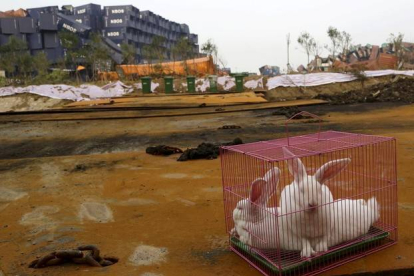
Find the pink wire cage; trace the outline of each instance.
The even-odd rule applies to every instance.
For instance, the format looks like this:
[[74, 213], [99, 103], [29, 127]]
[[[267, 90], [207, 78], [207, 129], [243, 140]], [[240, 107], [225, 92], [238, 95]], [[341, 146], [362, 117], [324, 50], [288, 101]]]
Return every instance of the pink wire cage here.
[[[229, 235], [230, 247], [233, 251], [265, 275], [315, 275], [393, 245], [397, 242], [397, 193], [396, 142], [394, 138], [332, 131], [320, 132], [312, 134], [290, 137], [288, 130], [289, 119], [286, 123], [287, 137], [275, 140], [232, 146], [221, 147], [221, 163], [226, 230]], [[299, 113], [304, 114], [319, 118], [306, 112]]]

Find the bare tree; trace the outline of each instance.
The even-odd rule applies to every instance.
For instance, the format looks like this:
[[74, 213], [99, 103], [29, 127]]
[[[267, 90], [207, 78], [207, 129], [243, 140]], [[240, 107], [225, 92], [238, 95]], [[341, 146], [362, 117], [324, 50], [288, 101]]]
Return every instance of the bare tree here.
[[315, 43], [314, 40], [308, 32], [302, 32], [297, 41], [302, 47], [307, 55], [307, 64], [309, 64], [310, 60], [310, 56], [312, 48], [312, 45]]
[[228, 63], [227, 62], [222, 56], [219, 56], [218, 59], [218, 63], [223, 67], [221, 68], [226, 68]]
[[398, 59], [398, 64], [402, 64], [400, 63], [404, 62], [404, 50], [403, 46], [404, 34], [400, 33], [397, 35], [391, 33], [389, 39], [388, 37], [388, 42], [392, 44], [393, 46], [393, 50], [395, 53]]
[[340, 46], [340, 41], [342, 40], [342, 36], [340, 32], [339, 32], [337, 28], [330, 26], [328, 29], [327, 34], [331, 41], [331, 47], [327, 46], [326, 47], [331, 53], [332, 51], [332, 56], [335, 58], [336, 53]]
[[318, 41], [314, 40], [313, 40], [311, 46], [311, 52], [310, 50], [311, 54], [315, 57], [319, 57], [322, 53], [323, 51], [323, 47]]
[[344, 31], [343, 31], [339, 37], [339, 42], [340, 48], [342, 52], [342, 54], [347, 55], [349, 52], [352, 46], [352, 38], [350, 34]]
[[208, 39], [207, 42], [202, 45], [201, 50], [204, 53], [209, 56], [213, 57], [214, 62], [214, 66], [215, 66], [214, 70], [216, 73], [216, 65], [218, 62], [217, 58], [218, 54], [218, 48], [216, 44], [211, 40], [213, 39]]

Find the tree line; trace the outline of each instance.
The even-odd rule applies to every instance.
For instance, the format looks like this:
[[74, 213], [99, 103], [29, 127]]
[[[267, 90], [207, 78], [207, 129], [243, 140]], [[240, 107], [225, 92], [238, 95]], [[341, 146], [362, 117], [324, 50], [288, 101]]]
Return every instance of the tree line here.
[[[80, 79], [80, 72], [77, 68], [85, 68], [85, 72], [89, 72], [89, 80], [96, 80], [99, 71], [109, 71], [114, 69], [115, 64], [111, 57], [110, 48], [106, 46], [100, 34], [96, 33], [91, 34], [87, 43], [82, 43], [80, 37], [74, 33], [66, 31], [61, 31], [58, 34], [64, 53], [63, 58], [52, 63], [44, 52], [40, 52], [34, 55], [31, 55], [27, 42], [12, 35], [7, 43], [0, 47], [0, 70], [4, 70], [8, 78], [9, 82], [30, 83], [43, 83], [47, 82], [51, 83], [60, 82], [72, 78]], [[188, 39], [184, 37], [180, 38], [172, 48], [169, 57], [167, 56], [166, 37], [154, 36], [150, 44], [144, 46], [141, 50], [141, 55], [149, 65], [154, 67], [154, 71], [158, 71], [162, 72], [161, 63], [168, 59], [174, 60], [172, 61], [193, 59], [197, 57], [195, 52], [193, 46]], [[120, 45], [123, 60], [122, 64], [137, 64], [137, 50], [135, 46], [131, 44], [124, 43]], [[54, 70], [50, 70], [52, 65]]]

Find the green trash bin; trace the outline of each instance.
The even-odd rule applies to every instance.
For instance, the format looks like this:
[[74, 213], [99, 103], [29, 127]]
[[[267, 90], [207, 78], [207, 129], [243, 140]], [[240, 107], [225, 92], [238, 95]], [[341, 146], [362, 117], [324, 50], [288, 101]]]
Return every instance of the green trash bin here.
[[196, 88], [195, 81], [196, 78], [193, 76], [187, 76], [187, 90], [189, 93], [193, 93], [196, 92]]
[[141, 78], [142, 84], [142, 90], [144, 94], [151, 93], [151, 79], [152, 81], [151, 77], [143, 77]]
[[165, 89], [165, 93], [172, 93], [174, 92], [173, 85], [173, 77], [169, 76], [165, 76], [167, 77], [164, 77]]
[[217, 76], [215, 75], [210, 75], [209, 78], [210, 89], [208, 90], [211, 92], [216, 92], [218, 91], [217, 84]]
[[243, 92], [244, 90], [244, 85], [243, 81], [244, 75], [242, 74], [237, 74], [236, 76], [235, 74], [236, 86], [236, 91], [239, 92]]

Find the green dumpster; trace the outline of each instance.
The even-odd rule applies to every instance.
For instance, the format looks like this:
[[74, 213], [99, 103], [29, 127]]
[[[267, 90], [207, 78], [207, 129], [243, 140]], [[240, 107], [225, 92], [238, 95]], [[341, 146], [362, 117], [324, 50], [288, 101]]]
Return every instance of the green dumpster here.
[[243, 81], [244, 75], [242, 74], [237, 74], [236, 76], [235, 74], [236, 86], [236, 91], [239, 92], [243, 92], [244, 90], [244, 86]]
[[165, 78], [164, 76], [165, 89], [165, 93], [173, 93], [174, 89], [173, 91], [173, 77], [167, 76]]
[[195, 77], [193, 76], [187, 76], [187, 80], [188, 92], [192, 93], [196, 92]]
[[209, 78], [210, 90], [208, 91], [212, 92], [216, 92], [218, 91], [217, 86], [217, 76], [215, 75], [210, 75]]
[[149, 93], [153, 92], [151, 90], [151, 79], [152, 81], [151, 77], [143, 77], [141, 78], [142, 84], [142, 90], [144, 94]]

